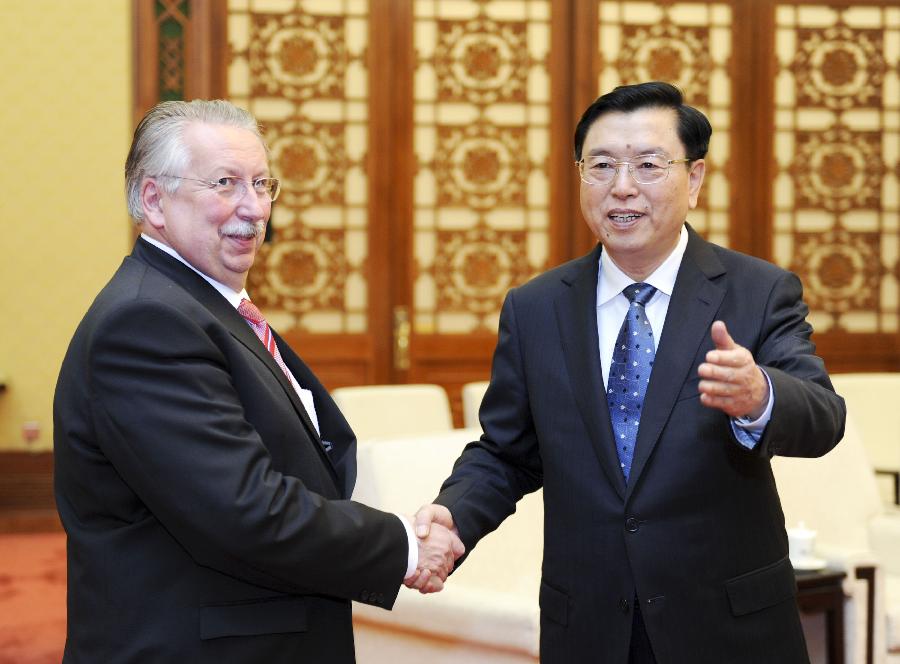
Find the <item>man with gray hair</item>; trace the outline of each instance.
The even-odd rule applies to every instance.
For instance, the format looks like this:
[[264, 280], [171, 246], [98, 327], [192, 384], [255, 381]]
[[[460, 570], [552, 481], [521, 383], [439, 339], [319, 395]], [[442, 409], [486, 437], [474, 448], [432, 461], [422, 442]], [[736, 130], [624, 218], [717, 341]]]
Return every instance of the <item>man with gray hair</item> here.
[[464, 550], [456, 535], [436, 527], [427, 539], [415, 539], [407, 519], [348, 500], [356, 478], [355, 437], [327, 392], [306, 365], [269, 326], [244, 289], [281, 184], [270, 175], [267, 151], [253, 116], [223, 100], [159, 103], [138, 124], [126, 165], [127, 205], [141, 232], [134, 249], [95, 300], [76, 331], [60, 371], [54, 402], [55, 500], [68, 537], [68, 631], [64, 662], [353, 663], [354, 657], [350, 599], [391, 608], [402, 582], [420, 570], [444, 580]]

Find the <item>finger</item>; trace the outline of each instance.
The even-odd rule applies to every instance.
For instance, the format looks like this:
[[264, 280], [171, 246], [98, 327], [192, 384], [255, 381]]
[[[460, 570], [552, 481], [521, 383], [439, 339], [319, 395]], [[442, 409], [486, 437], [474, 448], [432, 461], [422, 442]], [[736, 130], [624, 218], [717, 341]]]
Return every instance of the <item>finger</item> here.
[[447, 576], [452, 572], [455, 567], [455, 563], [456, 557], [451, 549], [449, 549], [445, 557], [446, 564]]
[[723, 321], [716, 321], [712, 324], [711, 331], [711, 336], [717, 350], [731, 350], [737, 347], [737, 345], [729, 334], [726, 326]]
[[404, 579], [404, 585], [410, 588], [414, 588], [416, 583], [420, 576], [420, 570], [416, 569], [408, 578]]
[[451, 541], [451, 545], [453, 554], [455, 560], [462, 556], [466, 550], [464, 545], [459, 537], [454, 534]]
[[733, 417], [739, 417], [742, 413], [742, 409], [737, 407], [735, 399], [730, 397], [716, 396], [710, 394], [702, 393], [700, 396], [700, 400], [703, 405], [707, 407], [719, 410]]
[[427, 594], [439, 592], [444, 588], [444, 582], [440, 579], [436, 577], [432, 577], [428, 584], [418, 591], [422, 594]]
[[698, 368], [698, 374], [700, 378], [710, 382], [714, 381], [719, 382], [734, 382], [737, 377], [735, 368], [730, 366], [707, 362], [702, 364]]
[[698, 390], [701, 394], [705, 394], [712, 397], [729, 397], [733, 395], [734, 385], [724, 382], [708, 380], [701, 380], [698, 386]]
[[729, 350], [709, 350], [705, 357], [706, 363], [718, 366], [739, 369], [754, 363], [753, 357], [747, 349], [741, 346], [735, 344], [735, 347]]
[[416, 580], [410, 587], [420, 591], [425, 588], [432, 576], [430, 570], [426, 569], [420, 569]]

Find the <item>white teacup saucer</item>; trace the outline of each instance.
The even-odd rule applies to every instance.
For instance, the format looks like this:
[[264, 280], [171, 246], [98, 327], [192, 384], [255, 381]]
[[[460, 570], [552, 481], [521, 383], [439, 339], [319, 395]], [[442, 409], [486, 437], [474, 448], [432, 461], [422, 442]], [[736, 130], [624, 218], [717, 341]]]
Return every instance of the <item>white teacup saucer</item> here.
[[827, 561], [824, 559], [816, 557], [809, 557], [796, 560], [792, 559], [791, 562], [795, 570], [802, 571], [815, 571], [823, 569], [827, 566]]

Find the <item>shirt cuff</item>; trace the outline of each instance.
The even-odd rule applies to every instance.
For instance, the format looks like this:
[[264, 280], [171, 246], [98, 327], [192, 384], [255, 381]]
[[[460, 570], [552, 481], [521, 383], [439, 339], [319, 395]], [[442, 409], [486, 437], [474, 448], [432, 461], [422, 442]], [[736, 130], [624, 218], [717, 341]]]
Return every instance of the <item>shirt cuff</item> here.
[[418, 563], [418, 543], [410, 523], [404, 516], [395, 513], [402, 523], [406, 532], [408, 541], [408, 554], [407, 567], [404, 580], [409, 579], [417, 569]]
[[773, 409], [775, 396], [771, 381], [767, 373], [760, 367], [769, 387], [769, 398], [765, 409], [761, 416], [755, 420], [751, 420], [745, 417], [731, 418], [731, 424], [732, 430], [739, 443], [744, 447], [751, 450], [755, 448], [771, 418]]

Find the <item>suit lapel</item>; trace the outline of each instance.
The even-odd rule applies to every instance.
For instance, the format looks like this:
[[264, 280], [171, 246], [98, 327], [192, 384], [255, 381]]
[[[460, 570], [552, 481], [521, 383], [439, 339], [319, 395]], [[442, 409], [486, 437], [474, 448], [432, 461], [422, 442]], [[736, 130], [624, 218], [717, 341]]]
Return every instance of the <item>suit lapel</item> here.
[[676, 400], [686, 381], [692, 378], [689, 374], [700, 346], [709, 335], [710, 327], [725, 295], [725, 288], [712, 281], [726, 271], [708, 243], [702, 239], [688, 225], [689, 241], [679, 269], [668, 310], [662, 336], [659, 340], [654, 365], [645, 399], [626, 496], [626, 500], [630, 497], [652, 452], [659, 441], [660, 435], [673, 410]]
[[565, 360], [577, 406], [588, 430], [590, 439], [604, 472], [621, 497], [625, 496], [625, 483], [613, 442], [611, 425], [602, 378], [596, 312], [596, 296], [600, 246], [595, 251], [576, 262], [570, 277], [563, 277], [563, 281], [571, 287], [555, 301], [557, 321], [564, 352]]
[[252, 352], [278, 380], [292, 404], [335, 482], [339, 484], [336, 471], [322, 445], [320, 438], [295, 390], [279, 366], [252, 329], [231, 304], [207, 282], [195, 272], [175, 259], [140, 238], [135, 245], [133, 255], [164, 274], [188, 292], [213, 314], [232, 335]]

